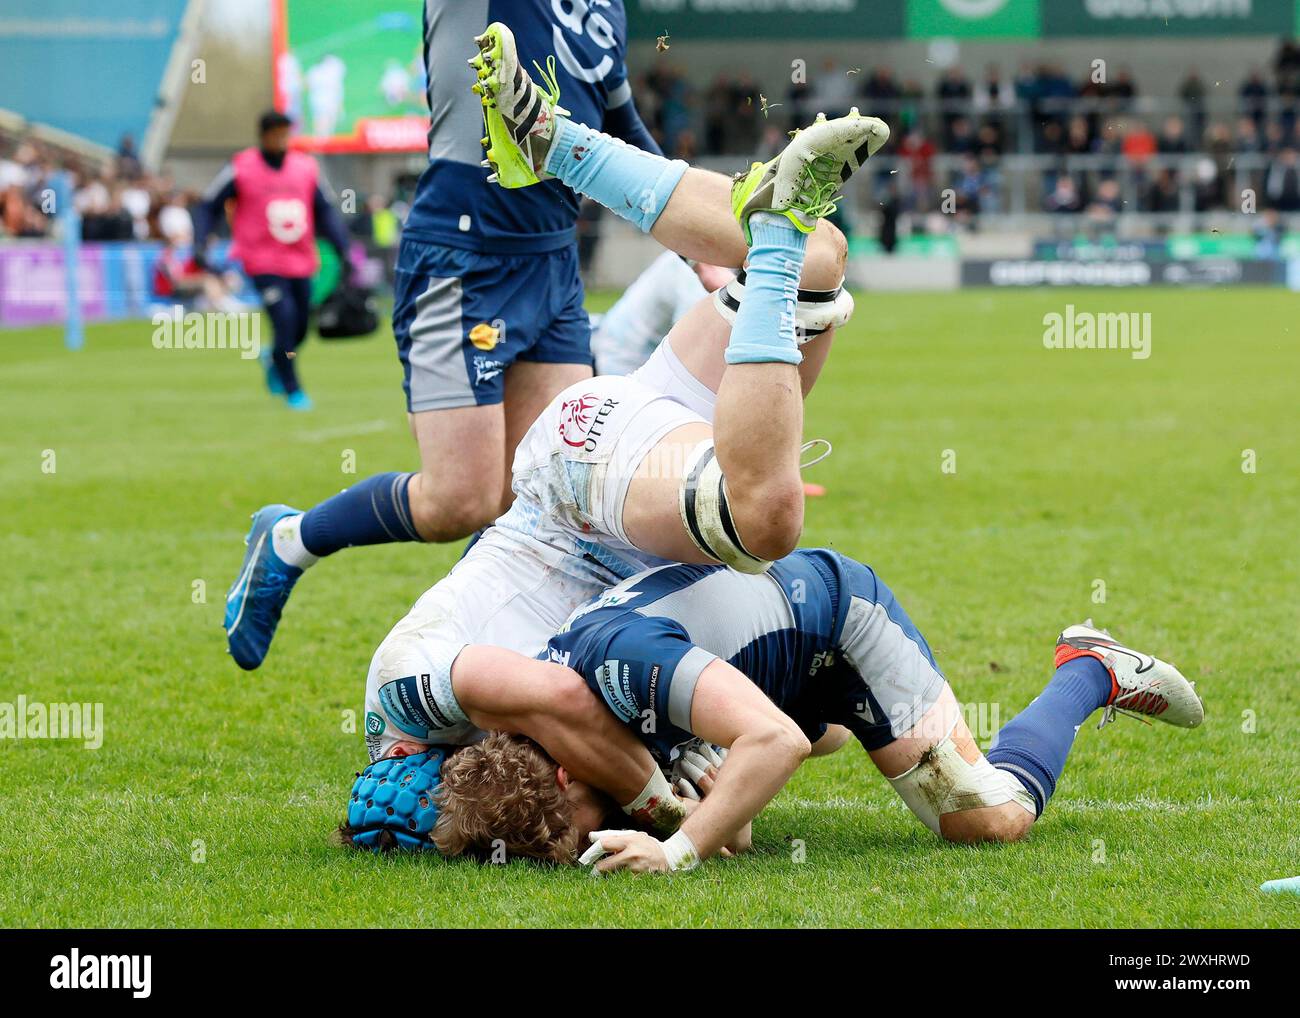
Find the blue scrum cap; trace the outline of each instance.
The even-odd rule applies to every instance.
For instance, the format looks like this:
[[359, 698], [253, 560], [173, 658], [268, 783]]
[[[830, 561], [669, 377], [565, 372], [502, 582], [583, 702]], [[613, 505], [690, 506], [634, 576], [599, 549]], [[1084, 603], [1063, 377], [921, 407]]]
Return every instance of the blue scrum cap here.
[[356, 846], [378, 852], [383, 831], [391, 832], [400, 848], [414, 851], [437, 850], [429, 837], [439, 813], [433, 796], [441, 781], [441, 767], [447, 754], [438, 748], [412, 756], [387, 758], [371, 764], [358, 776], [352, 787], [347, 807], [347, 825], [354, 832], [351, 839]]

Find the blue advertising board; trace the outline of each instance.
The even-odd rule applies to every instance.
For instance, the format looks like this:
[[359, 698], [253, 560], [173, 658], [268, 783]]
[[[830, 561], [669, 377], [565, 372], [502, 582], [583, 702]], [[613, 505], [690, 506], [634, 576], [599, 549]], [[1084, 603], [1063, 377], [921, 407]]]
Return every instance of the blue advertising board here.
[[123, 134], [130, 133], [139, 144], [144, 135], [189, 0], [5, 0], [0, 6], [0, 106], [37, 123], [48, 125], [107, 146], [116, 146]]

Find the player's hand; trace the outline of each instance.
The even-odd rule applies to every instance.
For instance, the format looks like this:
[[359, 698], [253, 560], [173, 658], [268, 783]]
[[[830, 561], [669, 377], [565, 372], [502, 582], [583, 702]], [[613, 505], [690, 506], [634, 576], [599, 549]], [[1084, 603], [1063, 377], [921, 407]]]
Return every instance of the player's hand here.
[[722, 765], [725, 752], [697, 738], [674, 764], [675, 789], [683, 799], [701, 799], [711, 791], [716, 781], [718, 771]]
[[602, 874], [624, 869], [633, 872], [669, 872], [669, 863], [662, 843], [648, 834], [629, 830], [606, 830], [593, 832], [589, 835], [592, 845], [578, 860], [581, 865], [593, 865], [593, 873]]
[[743, 852], [749, 851], [752, 847], [752, 822], [746, 824], [730, 842], [720, 851], [724, 857], [730, 857]]

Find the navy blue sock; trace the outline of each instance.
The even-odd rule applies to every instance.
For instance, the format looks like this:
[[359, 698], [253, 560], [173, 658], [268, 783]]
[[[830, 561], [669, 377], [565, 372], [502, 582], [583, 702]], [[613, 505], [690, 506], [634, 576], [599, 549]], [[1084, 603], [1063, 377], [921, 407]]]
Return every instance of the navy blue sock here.
[[1106, 704], [1112, 691], [1112, 677], [1099, 659], [1082, 655], [1061, 665], [1042, 693], [999, 731], [987, 756], [992, 765], [1008, 772], [1022, 783], [1033, 798], [1040, 816], [1054, 791], [1078, 729], [1091, 714]]
[[347, 547], [421, 540], [412, 519], [408, 496], [408, 485], [414, 474], [391, 472], [372, 476], [355, 484], [307, 511], [301, 522], [301, 540], [308, 551], [320, 558]]

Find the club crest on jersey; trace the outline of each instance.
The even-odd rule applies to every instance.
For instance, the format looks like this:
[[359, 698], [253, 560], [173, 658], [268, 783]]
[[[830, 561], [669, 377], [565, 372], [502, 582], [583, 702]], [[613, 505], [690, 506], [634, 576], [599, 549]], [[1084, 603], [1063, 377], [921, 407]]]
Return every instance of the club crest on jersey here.
[[507, 365], [504, 361], [488, 358], [481, 355], [476, 355], [473, 360], [475, 372], [475, 385], [489, 381], [500, 375]]
[[495, 348], [499, 343], [501, 330], [497, 327], [486, 322], [481, 322], [473, 327], [468, 334], [469, 341], [477, 349], [487, 352]]
[[365, 725], [365, 742], [368, 755], [372, 762], [382, 756], [382, 736], [386, 728], [386, 723], [382, 716], [374, 711], [369, 711], [366, 716]]
[[559, 434], [566, 445], [589, 452], [595, 452], [610, 416], [621, 401], [607, 397], [602, 403], [597, 394], [588, 393], [563, 402], [559, 415]]

